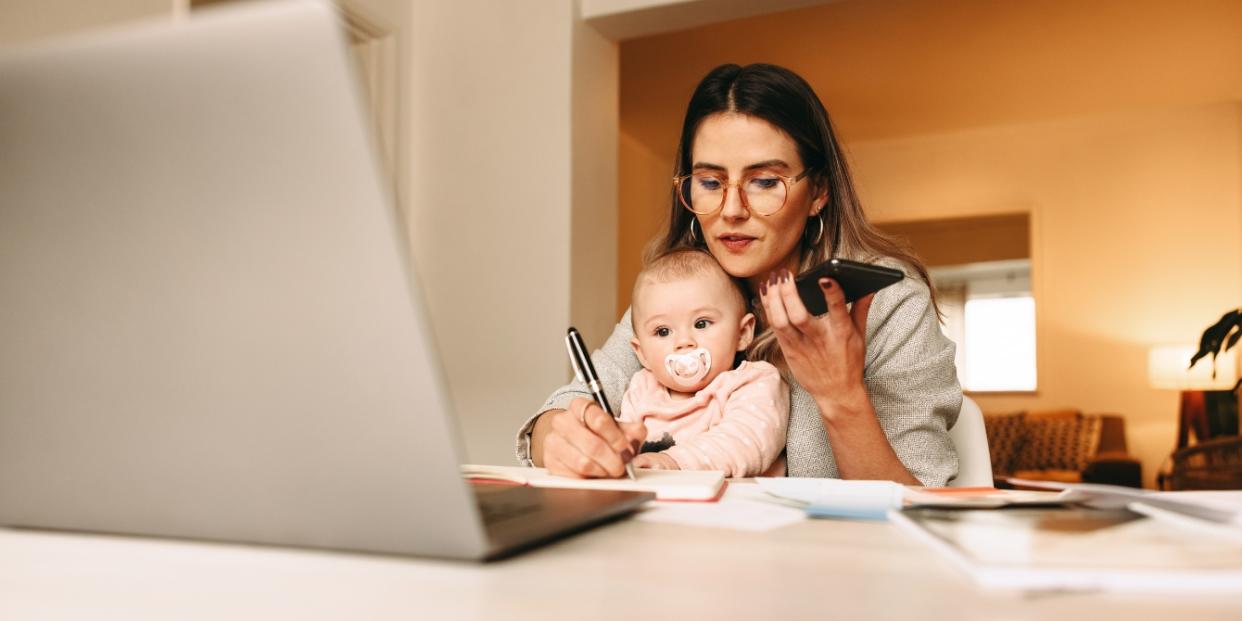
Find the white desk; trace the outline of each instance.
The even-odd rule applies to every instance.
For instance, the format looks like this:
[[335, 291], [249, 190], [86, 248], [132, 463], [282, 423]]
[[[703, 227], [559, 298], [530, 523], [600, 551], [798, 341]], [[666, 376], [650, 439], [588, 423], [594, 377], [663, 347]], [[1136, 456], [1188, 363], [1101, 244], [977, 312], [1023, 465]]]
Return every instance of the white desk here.
[[619, 619], [706, 618], [757, 621], [812, 618], [851, 619], [1109, 619], [1242, 619], [1242, 597], [1022, 593], [981, 591], [935, 553], [887, 522], [807, 521], [763, 534], [629, 521], [607, 525], [505, 561], [487, 565], [151, 539], [83, 535], [0, 529], [0, 619], [239, 619]]

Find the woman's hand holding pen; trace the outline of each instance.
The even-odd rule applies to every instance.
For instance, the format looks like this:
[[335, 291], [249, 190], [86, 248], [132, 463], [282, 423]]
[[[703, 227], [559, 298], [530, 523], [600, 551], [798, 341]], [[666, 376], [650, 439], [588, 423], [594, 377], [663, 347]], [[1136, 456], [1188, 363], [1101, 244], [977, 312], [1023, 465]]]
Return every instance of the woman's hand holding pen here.
[[578, 398], [571, 402], [568, 410], [555, 410], [544, 413], [536, 422], [532, 442], [533, 453], [542, 458], [542, 466], [554, 474], [579, 478], [617, 478], [625, 475], [625, 466], [637, 453], [646, 435], [645, 426], [641, 423], [618, 422], [591, 399]]

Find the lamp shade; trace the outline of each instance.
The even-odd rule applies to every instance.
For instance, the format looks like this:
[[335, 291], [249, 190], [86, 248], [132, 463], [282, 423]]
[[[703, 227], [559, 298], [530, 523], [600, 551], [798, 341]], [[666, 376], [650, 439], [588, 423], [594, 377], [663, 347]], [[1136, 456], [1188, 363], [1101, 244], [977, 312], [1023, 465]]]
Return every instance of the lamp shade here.
[[1219, 355], [1216, 361], [1216, 378], [1212, 379], [1212, 361], [1210, 355], [1198, 361], [1193, 368], [1188, 368], [1189, 361], [1198, 350], [1197, 346], [1187, 345], [1155, 346], [1149, 350], [1148, 363], [1149, 382], [1152, 388], [1175, 390], [1228, 390], [1233, 388], [1238, 376], [1236, 357], [1236, 349], [1225, 352]]

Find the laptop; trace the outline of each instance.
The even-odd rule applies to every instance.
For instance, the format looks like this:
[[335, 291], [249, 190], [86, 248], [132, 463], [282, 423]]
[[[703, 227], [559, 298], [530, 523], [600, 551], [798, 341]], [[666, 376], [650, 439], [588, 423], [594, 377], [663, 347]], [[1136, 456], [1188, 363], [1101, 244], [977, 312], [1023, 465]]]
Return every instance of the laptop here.
[[493, 559], [625, 514], [653, 496], [645, 493], [470, 486], [460, 475], [461, 447], [417, 276], [410, 267], [400, 222], [384, 191], [335, 10], [325, 2], [288, 2], [219, 9], [179, 23], [163, 22], [0, 54], [0, 451], [0, 525], [468, 559]]

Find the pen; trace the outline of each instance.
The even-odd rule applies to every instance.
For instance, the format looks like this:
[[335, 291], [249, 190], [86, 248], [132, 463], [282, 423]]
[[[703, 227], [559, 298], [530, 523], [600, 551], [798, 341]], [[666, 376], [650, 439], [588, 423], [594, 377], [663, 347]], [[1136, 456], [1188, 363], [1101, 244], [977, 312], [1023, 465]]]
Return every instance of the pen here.
[[[586, 385], [591, 392], [596, 403], [607, 413], [616, 419], [617, 415], [610, 407], [580, 333], [574, 328], [570, 326], [565, 340], [572, 366], [578, 381]], [[632, 464], [626, 463], [625, 468], [629, 479], [637, 479]]]

